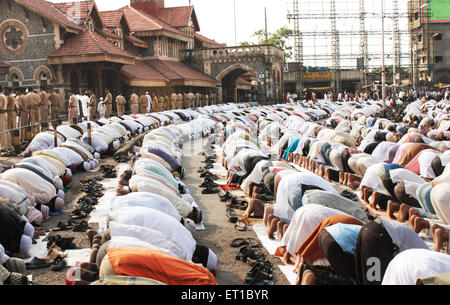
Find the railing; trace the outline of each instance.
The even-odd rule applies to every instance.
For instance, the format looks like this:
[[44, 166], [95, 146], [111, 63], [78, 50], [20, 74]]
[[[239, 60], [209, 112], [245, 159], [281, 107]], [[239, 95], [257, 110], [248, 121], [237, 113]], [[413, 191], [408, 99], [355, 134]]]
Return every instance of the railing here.
[[184, 58], [188, 58], [193, 57], [203, 59], [203, 60], [228, 59], [247, 57], [262, 56], [270, 56], [275, 57], [283, 61], [284, 59], [284, 51], [281, 49], [272, 45], [253, 45], [251, 46], [228, 47], [220, 48], [205, 48], [185, 50], [181, 51]]

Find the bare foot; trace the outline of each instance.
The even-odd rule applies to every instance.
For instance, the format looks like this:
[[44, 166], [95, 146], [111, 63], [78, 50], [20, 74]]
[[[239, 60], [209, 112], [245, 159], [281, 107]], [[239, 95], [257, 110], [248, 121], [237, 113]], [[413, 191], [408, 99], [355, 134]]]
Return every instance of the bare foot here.
[[391, 200], [389, 200], [387, 206], [387, 212], [389, 216], [389, 218], [393, 220], [397, 220], [397, 219], [394, 214], [395, 213], [400, 209], [400, 204], [397, 203]]
[[433, 238], [434, 242], [434, 251], [438, 252], [443, 251], [447, 252], [449, 250], [445, 248], [448, 247], [449, 237], [449, 233], [443, 228], [439, 227], [434, 230]]
[[311, 270], [306, 270], [303, 274], [303, 278], [301, 284], [302, 285], [314, 285], [315, 281], [315, 277]]
[[345, 172], [340, 172], [339, 175], [339, 182], [340, 184], [344, 184], [343, 181], [344, 183]]
[[404, 223], [409, 219], [409, 212], [412, 207], [405, 204], [402, 204], [400, 207], [397, 218], [398, 221]]
[[418, 234], [424, 229], [429, 229], [430, 227], [430, 226], [429, 222], [424, 219], [420, 217], [416, 217], [415, 221], [414, 222], [414, 231]]

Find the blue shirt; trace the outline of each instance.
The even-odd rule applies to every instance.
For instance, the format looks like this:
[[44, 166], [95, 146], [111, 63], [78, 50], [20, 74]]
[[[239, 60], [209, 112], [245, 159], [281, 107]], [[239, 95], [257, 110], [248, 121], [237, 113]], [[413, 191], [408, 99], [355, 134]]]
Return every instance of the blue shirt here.
[[355, 255], [357, 239], [361, 229], [363, 226], [347, 224], [340, 223], [324, 228], [334, 239], [337, 242], [344, 252]]

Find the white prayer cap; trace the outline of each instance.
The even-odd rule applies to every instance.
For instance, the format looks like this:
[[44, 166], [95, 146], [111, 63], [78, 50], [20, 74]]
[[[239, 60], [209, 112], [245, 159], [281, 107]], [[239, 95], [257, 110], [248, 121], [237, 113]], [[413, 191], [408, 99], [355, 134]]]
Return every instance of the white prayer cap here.
[[91, 169], [91, 167], [89, 163], [90, 162], [83, 162], [83, 167], [85, 171], [87, 171]]
[[60, 190], [63, 189], [64, 186], [63, 183], [62, 179], [59, 177], [58, 177], [55, 182], [55, 187]]
[[63, 192], [60, 188], [57, 193], [58, 198], [64, 199], [65, 197], [65, 195], [64, 190]]
[[35, 229], [31, 224], [27, 222], [24, 228], [24, 235], [25, 235], [31, 238], [34, 236]]
[[195, 234], [194, 233], [196, 230], [196, 226], [193, 220], [188, 218], [185, 218], [184, 221], [184, 225], [189, 232], [191, 232], [191, 234]]
[[9, 256], [5, 254], [5, 250], [3, 246], [0, 243], [0, 265], [2, 265], [6, 263], [9, 259], [10, 258]]
[[217, 265], [218, 260], [216, 254], [210, 249], [209, 248], [209, 253], [207, 265], [207, 269], [210, 270], [215, 270]]
[[94, 160], [90, 160], [89, 162], [91, 169], [94, 169], [96, 166], [96, 164]]
[[29, 208], [28, 215], [27, 213], [30, 222], [32, 223], [41, 224], [43, 220], [43, 217], [41, 212], [34, 208], [30, 209]]
[[96, 152], [94, 154], [94, 158], [97, 160], [99, 160], [101, 156], [100, 153]]
[[113, 142], [112, 145], [114, 150], [118, 150], [120, 147], [120, 142], [117, 140]]
[[29, 250], [30, 251], [32, 244], [32, 240], [29, 236], [23, 235], [22, 234], [20, 245], [20, 253], [24, 254], [28, 254]]
[[55, 200], [55, 210], [58, 211], [62, 211], [65, 205], [65, 204], [64, 200], [58, 197]]
[[66, 171], [67, 175], [72, 176], [72, 172], [70, 168], [66, 168]]
[[43, 218], [44, 221], [50, 214], [50, 210], [49, 207], [45, 205], [41, 205], [41, 211]]

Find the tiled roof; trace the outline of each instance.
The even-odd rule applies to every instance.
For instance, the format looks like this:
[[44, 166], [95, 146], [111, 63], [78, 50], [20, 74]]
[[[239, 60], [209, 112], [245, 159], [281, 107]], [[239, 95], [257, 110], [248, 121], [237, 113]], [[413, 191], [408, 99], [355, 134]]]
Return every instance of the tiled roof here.
[[149, 59], [151, 60], [138, 61], [133, 65], [126, 65], [121, 68], [121, 72], [127, 76], [134, 79], [149, 80], [163, 80], [167, 82], [178, 80], [196, 80], [212, 82], [217, 82], [215, 79], [192, 68], [182, 63], [171, 61], [155, 59]]
[[105, 27], [108, 27], [115, 28], [118, 26], [123, 14], [124, 13], [120, 10], [115, 10], [113, 11], [106, 11], [100, 12], [100, 16]]
[[134, 8], [130, 6], [127, 6], [121, 9], [124, 13], [126, 19], [129, 25], [131, 32], [145, 31], [164, 30], [175, 33], [180, 35], [187, 36], [185, 33], [173, 27], [161, 20], [142, 11], [139, 11]]
[[95, 2], [91, 0], [90, 0], [85, 1], [68, 2], [60, 3], [54, 3], [53, 5], [58, 9], [73, 19], [78, 22], [86, 19], [88, 14], [91, 10]]
[[193, 6], [186, 6], [182, 7], [173, 7], [160, 9], [158, 14], [158, 18], [175, 27], [183, 27], [188, 26], [190, 18], [192, 14], [193, 8]]
[[49, 54], [48, 57], [72, 56], [77, 55], [83, 55], [106, 54], [134, 58], [134, 56], [127, 52], [119, 48], [97, 33], [90, 30], [86, 30], [81, 33], [67, 40], [65, 44], [59, 49]]
[[224, 43], [219, 43], [214, 40], [208, 38], [200, 34], [196, 33], [194, 35], [196, 39], [197, 39], [208, 44], [219, 47], [226, 47], [228, 46]]
[[137, 60], [134, 65], [124, 65], [121, 69], [121, 73], [122, 73], [129, 77], [133, 79], [144, 79], [161, 80], [167, 82], [170, 80], [156, 70], [151, 66], [142, 61]]
[[215, 79], [192, 68], [182, 63], [173, 61], [154, 59], [144, 61], [149, 65], [153, 67], [159, 71], [171, 80], [183, 79], [211, 81], [216, 82]]
[[19, 4], [36, 13], [50, 20], [55, 22], [64, 27], [73, 29], [76, 31], [80, 31], [84, 28], [77, 24], [69, 17], [64, 14], [58, 9], [54, 5], [54, 4], [44, 0], [14, 0]]

